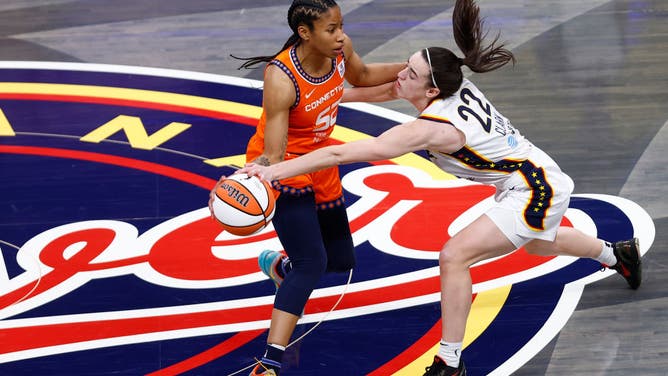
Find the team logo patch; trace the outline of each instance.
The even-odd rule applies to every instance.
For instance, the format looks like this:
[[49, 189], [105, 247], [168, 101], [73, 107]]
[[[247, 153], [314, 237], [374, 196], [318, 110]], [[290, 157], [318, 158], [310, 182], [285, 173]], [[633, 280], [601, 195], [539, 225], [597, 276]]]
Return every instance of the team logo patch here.
[[[208, 216], [208, 193], [219, 176], [244, 163], [244, 148], [260, 115], [261, 82], [190, 72], [100, 65], [6, 62], [0, 66], [0, 164], [3, 175], [0, 235], [0, 374], [23, 375], [127, 374], [168, 375], [184, 373], [228, 375], [250, 365], [263, 350], [273, 302], [274, 286], [258, 269], [256, 258], [263, 249], [282, 249], [272, 226], [246, 238], [230, 235]], [[292, 374], [408, 375], [421, 374], [436, 350], [440, 336], [438, 252], [446, 240], [477, 217], [491, 204], [493, 188], [455, 179], [436, 168], [420, 153], [377, 163], [362, 163], [341, 167], [350, 223], [359, 263], [351, 274], [328, 274], [311, 296], [294, 336], [304, 338], [289, 347], [283, 366]], [[563, 327], [574, 310], [585, 284], [614, 274], [591, 260], [534, 257], [520, 249], [506, 256], [472, 266], [474, 296], [464, 344], [467, 366], [472, 374], [511, 374], [542, 349]], [[620, 197], [594, 194], [574, 196], [563, 223], [611, 241], [639, 236], [643, 254], [654, 241], [654, 227], [649, 215], [636, 204]], [[375, 135], [408, 117], [378, 107], [358, 104], [340, 107], [333, 139], [343, 142]]]

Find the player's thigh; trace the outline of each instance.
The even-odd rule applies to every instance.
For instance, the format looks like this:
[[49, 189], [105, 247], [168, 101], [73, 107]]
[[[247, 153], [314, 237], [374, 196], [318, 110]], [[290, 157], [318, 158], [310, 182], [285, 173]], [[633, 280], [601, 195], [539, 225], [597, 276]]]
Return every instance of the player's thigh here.
[[278, 237], [284, 249], [294, 264], [299, 262], [304, 259], [323, 259], [323, 264], [326, 259], [326, 255], [314, 199], [313, 193], [309, 193], [295, 196], [283, 193], [278, 197], [277, 204], [276, 213], [272, 221]]
[[328, 271], [347, 271], [355, 266], [355, 258], [354, 247], [348, 219], [345, 206], [342, 204], [334, 207], [318, 211], [318, 215], [322, 237], [327, 254], [328, 262]]
[[489, 216], [483, 214], [451, 238], [446, 244], [441, 254], [441, 261], [471, 265], [477, 262], [506, 254], [517, 248], [499, 228]]

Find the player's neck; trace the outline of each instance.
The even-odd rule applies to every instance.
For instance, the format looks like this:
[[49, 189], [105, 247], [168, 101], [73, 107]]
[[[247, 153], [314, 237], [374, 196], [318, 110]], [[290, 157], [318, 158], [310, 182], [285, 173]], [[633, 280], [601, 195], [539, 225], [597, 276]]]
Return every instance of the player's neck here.
[[323, 55], [315, 50], [307, 47], [302, 43], [297, 46], [296, 51], [297, 57], [302, 67], [310, 76], [317, 77], [323, 76], [329, 73], [332, 67], [331, 59], [327, 56]]

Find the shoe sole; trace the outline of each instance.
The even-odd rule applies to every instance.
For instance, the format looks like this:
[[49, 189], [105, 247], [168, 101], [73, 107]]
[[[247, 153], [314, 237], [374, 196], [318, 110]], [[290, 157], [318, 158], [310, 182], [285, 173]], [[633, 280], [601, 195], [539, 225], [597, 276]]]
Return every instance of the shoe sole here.
[[[269, 255], [270, 255], [274, 252], [265, 252], [263, 251], [260, 255], [258, 259], [258, 265], [263, 273], [274, 283], [276, 289], [277, 291], [282, 281], [277, 281], [277, 278], [274, 278], [273, 268], [274, 270], [277, 265], [273, 262], [270, 263], [269, 270], [264, 270], [262, 265], [266, 264], [266, 261]], [[277, 257], [280, 263], [281, 256]]]
[[[623, 260], [622, 267], [629, 273], [628, 277], [622, 273], [619, 273], [626, 279], [628, 284], [631, 289], [637, 289], [640, 287], [642, 280], [642, 264], [640, 252], [639, 247], [639, 242], [638, 238], [634, 238], [633, 249], [635, 252], [632, 256], [630, 260]], [[630, 269], [630, 267], [634, 269]]]

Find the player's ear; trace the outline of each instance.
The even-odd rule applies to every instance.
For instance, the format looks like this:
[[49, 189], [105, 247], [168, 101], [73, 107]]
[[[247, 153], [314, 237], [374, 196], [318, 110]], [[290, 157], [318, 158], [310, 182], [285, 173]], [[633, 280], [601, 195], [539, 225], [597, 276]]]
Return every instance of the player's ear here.
[[301, 39], [305, 41], [309, 40], [310, 36], [310, 31], [308, 27], [304, 25], [299, 25], [297, 29], [298, 34]]
[[439, 93], [440, 95], [440, 89], [431, 87], [431, 88], [428, 89], [426, 93], [426, 97], [431, 99], [432, 98], [436, 97]]

